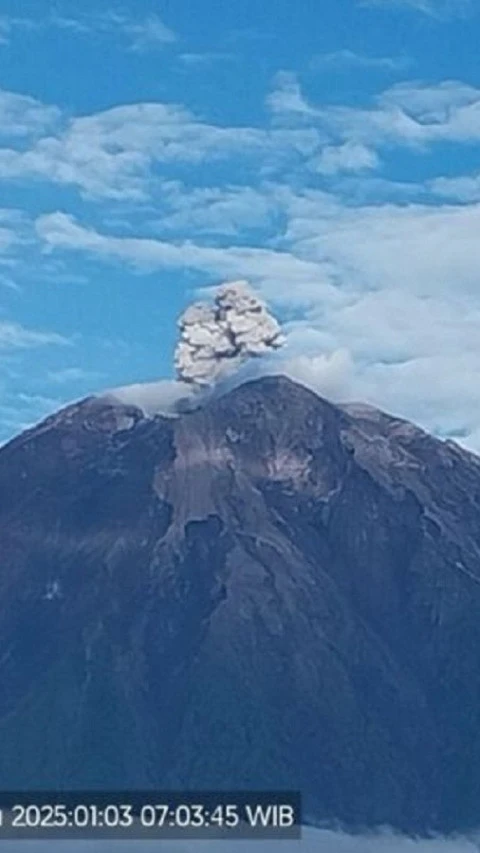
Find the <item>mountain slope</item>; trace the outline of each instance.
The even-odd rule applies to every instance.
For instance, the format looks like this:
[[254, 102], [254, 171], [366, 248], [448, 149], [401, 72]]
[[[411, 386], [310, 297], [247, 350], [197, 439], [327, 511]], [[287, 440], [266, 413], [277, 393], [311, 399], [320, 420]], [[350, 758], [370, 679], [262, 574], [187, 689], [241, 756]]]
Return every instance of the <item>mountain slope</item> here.
[[250, 382], [177, 419], [145, 418], [138, 409], [91, 398], [54, 416], [0, 450], [0, 672], [3, 688], [0, 694], [0, 784], [1, 788], [72, 787], [301, 788], [308, 812], [320, 820], [340, 820], [352, 825], [391, 824], [411, 831], [477, 824], [480, 793], [480, 460], [450, 443], [439, 442], [407, 423], [367, 408], [336, 407], [281, 376]]

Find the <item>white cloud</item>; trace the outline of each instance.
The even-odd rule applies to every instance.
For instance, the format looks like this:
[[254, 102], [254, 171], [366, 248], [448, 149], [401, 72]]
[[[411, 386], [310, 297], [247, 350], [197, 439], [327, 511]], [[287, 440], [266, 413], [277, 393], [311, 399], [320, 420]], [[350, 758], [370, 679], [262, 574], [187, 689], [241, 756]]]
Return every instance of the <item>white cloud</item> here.
[[214, 51], [200, 53], [196, 52], [185, 52], [179, 55], [178, 59], [184, 66], [196, 70], [203, 67], [210, 66], [218, 62], [222, 63], [236, 61], [238, 56], [231, 52], [215, 51]]
[[422, 296], [430, 296], [448, 292], [454, 286], [456, 296], [460, 291], [475, 296], [478, 292], [478, 267], [480, 263], [480, 243], [477, 237], [480, 226], [480, 205], [461, 206], [447, 205], [437, 207], [417, 204], [403, 205], [389, 204], [350, 208], [343, 208], [339, 203], [336, 211], [325, 213], [323, 198], [317, 202], [314, 195], [292, 201], [290, 224], [286, 237], [289, 246], [294, 246], [295, 253], [306, 260], [317, 262], [326, 255], [342, 265], [349, 278], [364, 288], [366, 292], [402, 284], [402, 288]]
[[360, 5], [367, 6], [378, 7], [388, 10], [397, 8], [400, 9], [404, 8], [420, 12], [430, 17], [442, 20], [458, 17], [462, 17], [472, 11], [473, 7], [472, 0], [360, 0]]
[[[105, 260], [126, 262], [139, 272], [166, 269], [188, 269], [201, 271], [221, 280], [236, 279], [241, 275], [254, 281], [261, 281], [267, 297], [275, 296], [280, 301], [301, 303], [312, 298], [312, 287], [316, 294], [324, 293], [325, 298], [335, 298], [335, 291], [329, 280], [329, 264], [307, 261], [286, 251], [246, 246], [234, 246], [223, 248], [200, 245], [187, 240], [177, 243], [137, 237], [119, 237], [103, 234], [79, 225], [73, 218], [61, 212], [39, 216], [36, 225], [38, 236], [49, 250], [59, 249], [83, 252]], [[294, 286], [294, 291], [279, 289], [278, 282]]]
[[416, 81], [398, 84], [377, 95], [370, 106], [312, 105], [304, 95], [296, 75], [288, 74], [276, 78], [276, 87], [268, 98], [268, 104], [277, 117], [283, 116], [284, 120], [294, 115], [301, 116], [323, 132], [327, 139], [348, 142], [362, 143], [368, 146], [396, 145], [428, 149], [431, 145], [441, 142], [471, 143], [480, 140], [480, 89], [451, 79], [434, 85]]
[[439, 196], [463, 202], [467, 202], [480, 201], [480, 173], [472, 175], [455, 177], [453, 178], [440, 177], [435, 179], [430, 182], [429, 187], [433, 193]]
[[370, 106], [310, 105], [306, 99], [294, 74], [281, 73], [267, 101], [275, 119], [271, 128], [220, 126], [201, 121], [184, 107], [175, 104], [147, 103], [118, 106], [95, 114], [62, 120], [57, 110], [26, 97], [6, 92], [0, 93], [0, 115], [5, 133], [38, 137], [25, 144], [0, 148], [0, 179], [26, 181], [39, 180], [78, 187], [82, 195], [92, 198], [140, 202], [154, 197], [161, 204], [163, 189], [157, 173], [160, 166], [174, 168], [182, 164], [192, 165], [208, 160], [209, 164], [232, 160], [270, 176], [292, 169], [306, 177], [313, 165], [320, 175], [376, 168], [382, 149], [393, 145], [413, 148], [425, 153], [437, 142], [474, 142], [480, 140], [480, 89], [453, 81], [432, 85], [412, 82], [391, 87], [379, 95]]
[[103, 375], [97, 371], [87, 370], [81, 367], [68, 367], [48, 372], [47, 375], [47, 379], [51, 382], [58, 385], [62, 385], [71, 383], [86, 382], [98, 379]]
[[3, 255], [16, 241], [16, 237], [15, 232], [11, 229], [0, 226], [0, 255]]
[[15, 293], [20, 293], [21, 289], [19, 285], [15, 282], [11, 276], [0, 273], [0, 285], [8, 289], [17, 292]]
[[32, 97], [0, 89], [0, 138], [24, 137], [39, 134], [43, 132], [56, 124], [60, 117], [60, 111], [55, 107], [45, 105]]
[[18, 250], [24, 247], [31, 239], [29, 231], [31, 225], [21, 211], [12, 208], [0, 209], [0, 266], [15, 267], [18, 254]]
[[82, 15], [80, 11], [76, 16], [57, 13], [35, 17], [5, 16], [0, 19], [0, 40], [7, 44], [17, 33], [21, 35], [23, 31], [39, 32], [50, 30], [57, 30], [64, 35], [93, 38], [98, 36], [113, 37], [124, 43], [128, 49], [138, 52], [161, 48], [176, 41], [176, 34], [161, 19], [157, 14], [153, 13], [145, 17], [133, 17], [112, 9], [103, 12]]
[[83, 20], [58, 14], [54, 14], [48, 18], [38, 19], [17, 18], [12, 21], [12, 29], [18, 27], [18, 29], [29, 28], [33, 28], [37, 30], [48, 28], [58, 29], [64, 32], [76, 35], [91, 35], [98, 27], [92, 27], [92, 19]]
[[398, 145], [425, 146], [438, 142], [472, 142], [480, 139], [480, 90], [456, 81], [447, 81], [436, 85], [417, 83], [399, 84], [387, 90], [376, 99], [376, 104], [371, 108], [332, 107], [324, 109], [321, 114], [324, 121], [342, 138], [363, 140], [371, 144], [394, 143]]
[[463, 115], [460, 111], [466, 108], [472, 108], [477, 114], [480, 97], [480, 89], [474, 87], [456, 80], [448, 80], [432, 85], [411, 81], [397, 84], [383, 93], [378, 100], [382, 106], [392, 107], [399, 107], [423, 124], [439, 125], [443, 127]]
[[0, 321], [0, 349], [8, 349], [15, 348], [20, 349], [40, 346], [55, 345], [70, 345], [70, 340], [59, 334], [54, 332], [36, 330], [27, 328], [18, 323], [5, 321]]
[[0, 46], [4, 45], [8, 45], [10, 40], [10, 28], [8, 20], [0, 17]]
[[0, 45], [10, 45], [11, 42], [17, 30], [21, 32], [24, 31], [34, 31], [40, 29], [37, 23], [31, 19], [14, 16], [1, 15], [0, 20]]
[[241, 231], [245, 232], [266, 227], [271, 219], [273, 208], [267, 194], [260, 188], [228, 186], [190, 189], [180, 182], [165, 182], [162, 186], [162, 200], [166, 209], [162, 217], [152, 223], [153, 229], [158, 233], [182, 233], [235, 235]]
[[130, 40], [130, 46], [133, 51], [138, 52], [143, 52], [172, 43], [176, 41], [176, 36], [172, 30], [165, 25], [158, 15], [151, 14], [141, 21], [133, 21], [121, 16], [115, 16], [115, 22], [117, 23], [119, 31], [124, 33]]
[[285, 161], [315, 153], [321, 137], [314, 128], [278, 128], [270, 130], [245, 127], [222, 127], [198, 121], [188, 110], [174, 104], [141, 103], [116, 107], [100, 113], [72, 119], [61, 133], [40, 138], [29, 148], [0, 148], [0, 178], [31, 180], [37, 178], [55, 183], [77, 185], [85, 195], [96, 198], [141, 200], [153, 192], [156, 185], [151, 173], [154, 166], [160, 164], [199, 163], [208, 158], [210, 163], [236, 157], [247, 163], [266, 163], [269, 169], [279, 168]]
[[374, 169], [378, 167], [380, 162], [378, 156], [375, 151], [361, 143], [346, 142], [342, 145], [336, 146], [326, 146], [317, 157], [310, 161], [310, 167], [318, 173], [325, 175], [335, 175], [342, 172], [357, 172]]
[[274, 88], [267, 98], [266, 104], [273, 114], [286, 114], [297, 115], [305, 117], [312, 117], [316, 115], [316, 110], [310, 106], [303, 96], [299, 82], [296, 75], [292, 72], [283, 71], [276, 74], [274, 81]]
[[143, 196], [142, 181], [155, 149], [161, 157], [161, 149], [182, 139], [182, 131], [189, 120], [188, 114], [180, 108], [158, 103], [114, 108], [98, 115], [74, 119], [61, 135], [45, 137], [28, 150], [0, 149], [0, 176], [4, 178], [27, 177], [42, 177], [56, 183], [76, 184], [89, 194], [119, 199]]
[[314, 55], [310, 66], [315, 70], [320, 70], [326, 68], [355, 68], [377, 69], [389, 71], [398, 71], [404, 69], [410, 65], [410, 60], [405, 57], [396, 57], [374, 56], [356, 52], [349, 49], [336, 50], [337, 51]]
[[480, 426], [475, 390], [480, 369], [480, 305], [477, 298], [480, 261], [480, 205], [435, 207], [417, 204], [404, 205], [386, 204], [349, 208], [324, 193], [294, 193], [286, 188], [269, 186], [269, 203], [282, 209], [288, 223], [281, 250], [245, 246], [213, 247], [186, 241], [175, 244], [159, 240], [108, 235], [85, 228], [61, 212], [42, 217], [37, 222], [38, 235], [50, 250], [86, 252], [105, 261], [129, 263], [136, 271], [175, 268], [198, 270], [215, 280], [245, 276], [257, 284], [264, 296], [288, 311], [292, 308], [304, 318], [287, 326], [288, 350], [283, 360], [289, 373], [335, 399], [361, 399], [409, 418], [441, 434], [465, 432], [471, 445]]
[[[126, 266], [138, 273], [169, 269], [193, 271], [213, 283], [226, 279], [247, 278], [297, 322], [289, 325], [288, 370], [331, 397], [368, 400], [443, 433], [464, 431], [471, 444], [480, 433], [480, 419], [475, 406], [477, 377], [480, 370], [480, 307], [478, 300], [480, 205], [435, 203], [431, 192], [468, 201], [477, 198], [474, 175], [469, 185], [454, 184], [453, 179], [438, 179], [415, 189], [428, 196], [429, 205], [410, 201], [415, 185], [402, 186], [395, 201], [384, 201], [392, 189], [370, 179], [368, 185], [375, 197], [372, 203], [340, 193], [357, 172], [377, 167], [383, 147], [410, 146], [423, 153], [437, 141], [464, 142], [480, 141], [480, 90], [453, 80], [430, 86], [417, 81], [388, 88], [368, 106], [309, 105], [293, 75], [277, 77], [275, 94], [270, 97], [275, 123], [268, 128], [218, 126], [199, 120], [182, 106], [161, 103], [126, 105], [64, 122], [63, 130], [0, 152], [0, 174], [26, 176], [75, 185], [91, 197], [129, 202], [150, 198], [152, 205], [134, 218], [125, 204], [126, 226], [112, 224], [94, 228], [60, 212], [39, 217], [35, 230], [47, 254], [56, 252], [65, 264], [71, 252]], [[229, 158], [240, 174], [247, 163], [261, 178], [241, 185], [196, 186], [171, 178], [156, 185], [157, 166], [203, 162], [206, 157], [209, 163]], [[8, 258], [22, 229], [0, 216], [0, 258]], [[307, 183], [320, 183], [323, 175], [338, 194], [300, 189]], [[291, 185], [275, 183], [266, 170], [278, 166], [280, 173], [292, 175]]]
[[[323, 202], [293, 200], [287, 242], [293, 254], [317, 263], [328, 257], [336, 270], [339, 287], [349, 295], [343, 304], [318, 303], [307, 315], [303, 325], [317, 330], [317, 338], [309, 351], [332, 352], [347, 345], [355, 369], [349, 388], [349, 397], [364, 400], [419, 422], [427, 428], [443, 434], [453, 431], [468, 433], [471, 446], [479, 421], [476, 403], [476, 377], [480, 370], [480, 305], [478, 301], [478, 269], [480, 262], [480, 246], [477, 236], [480, 225], [480, 205], [432, 207], [419, 205], [380, 205], [349, 210], [339, 207], [336, 215], [323, 211]], [[297, 333], [305, 339], [305, 327]]]
[[[38, 255], [38, 241], [35, 234], [32, 221], [26, 213], [14, 208], [0, 208], [0, 286], [18, 294], [24, 294], [23, 285], [33, 271], [36, 286], [47, 273], [47, 266]], [[60, 280], [62, 271], [58, 269], [58, 281]], [[7, 297], [4, 291], [2, 301]], [[0, 305], [0, 316], [3, 310]]]

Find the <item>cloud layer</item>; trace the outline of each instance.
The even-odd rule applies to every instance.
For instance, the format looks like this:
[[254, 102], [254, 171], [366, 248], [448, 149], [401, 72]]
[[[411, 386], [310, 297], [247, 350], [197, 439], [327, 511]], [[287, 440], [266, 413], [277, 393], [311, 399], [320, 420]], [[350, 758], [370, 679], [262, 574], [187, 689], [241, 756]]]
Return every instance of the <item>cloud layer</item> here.
[[190, 268], [213, 277], [236, 277], [246, 272], [267, 299], [286, 312], [293, 311], [302, 318], [286, 323], [288, 345], [277, 366], [334, 399], [362, 399], [412, 419], [437, 432], [466, 440], [479, 429], [474, 390], [480, 366], [480, 306], [477, 302], [477, 270], [480, 263], [480, 247], [477, 237], [480, 221], [480, 206], [376, 205], [350, 209], [322, 193], [287, 194], [283, 187], [271, 186], [264, 192], [289, 223], [281, 244], [275, 250], [233, 247], [214, 248], [193, 242], [174, 244], [152, 238], [120, 237], [94, 231], [59, 213], [41, 217], [36, 224], [40, 238], [49, 249], [87, 253], [104, 262], [127, 262], [134, 271]]
[[[67, 187], [83, 204], [38, 213], [35, 223], [8, 209], [0, 219], [0, 284], [11, 280], [11, 271], [27, 251], [36, 252], [41, 268], [61, 263], [59, 275], [77, 274], [77, 267], [89, 261], [140, 276], [175, 274], [203, 284], [246, 277], [283, 317], [288, 343], [273, 365], [337, 400], [364, 400], [419, 422], [423, 426], [480, 450], [480, 418], [476, 403], [476, 387], [480, 364], [480, 305], [478, 294], [480, 199], [478, 174], [437, 174], [409, 183], [385, 178], [385, 163], [394, 151], [420, 169], [438, 146], [465, 152], [480, 141], [480, 89], [457, 80], [399, 82], [353, 104], [315, 100], [293, 72], [277, 73], [265, 98], [266, 123], [253, 126], [208, 121], [185, 105], [160, 101], [122, 105], [71, 118], [55, 107], [19, 93], [1, 92], [0, 99], [4, 145], [0, 144], [0, 176], [7, 185]], [[62, 343], [47, 332], [22, 332], [7, 316], [0, 327], [0, 345], [34, 345], [33, 335], [47, 335], [43, 343]], [[200, 163], [207, 163], [211, 174], [236, 175], [236, 179], [198, 180]], [[343, 52], [342, 61], [357, 61], [357, 54]]]

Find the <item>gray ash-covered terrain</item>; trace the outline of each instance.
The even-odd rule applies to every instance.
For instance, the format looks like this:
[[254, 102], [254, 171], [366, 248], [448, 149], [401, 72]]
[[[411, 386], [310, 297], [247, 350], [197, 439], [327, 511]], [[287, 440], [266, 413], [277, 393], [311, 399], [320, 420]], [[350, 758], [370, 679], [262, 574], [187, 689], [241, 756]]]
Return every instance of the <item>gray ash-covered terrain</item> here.
[[480, 460], [452, 443], [438, 441], [409, 424], [366, 407], [337, 407], [281, 376], [252, 381], [179, 418], [145, 417], [139, 409], [94, 397], [65, 409], [0, 450], [0, 788], [7, 789], [56, 788], [301, 789], [307, 814], [321, 822], [339, 821], [351, 826], [393, 825], [411, 831], [468, 827], [480, 823]]

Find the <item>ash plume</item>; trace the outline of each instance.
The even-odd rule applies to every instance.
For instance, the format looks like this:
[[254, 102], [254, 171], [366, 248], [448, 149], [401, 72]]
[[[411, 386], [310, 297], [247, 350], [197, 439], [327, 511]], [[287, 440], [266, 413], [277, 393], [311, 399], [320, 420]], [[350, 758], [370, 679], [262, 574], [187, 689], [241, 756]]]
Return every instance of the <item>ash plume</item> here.
[[264, 302], [258, 298], [245, 280], [221, 285], [217, 290], [213, 305], [201, 302], [189, 306], [179, 319], [180, 338], [175, 351], [175, 368], [179, 380], [199, 388], [208, 388], [237, 369], [250, 357], [258, 357], [269, 353], [281, 347], [285, 341], [278, 323], [268, 310]]

